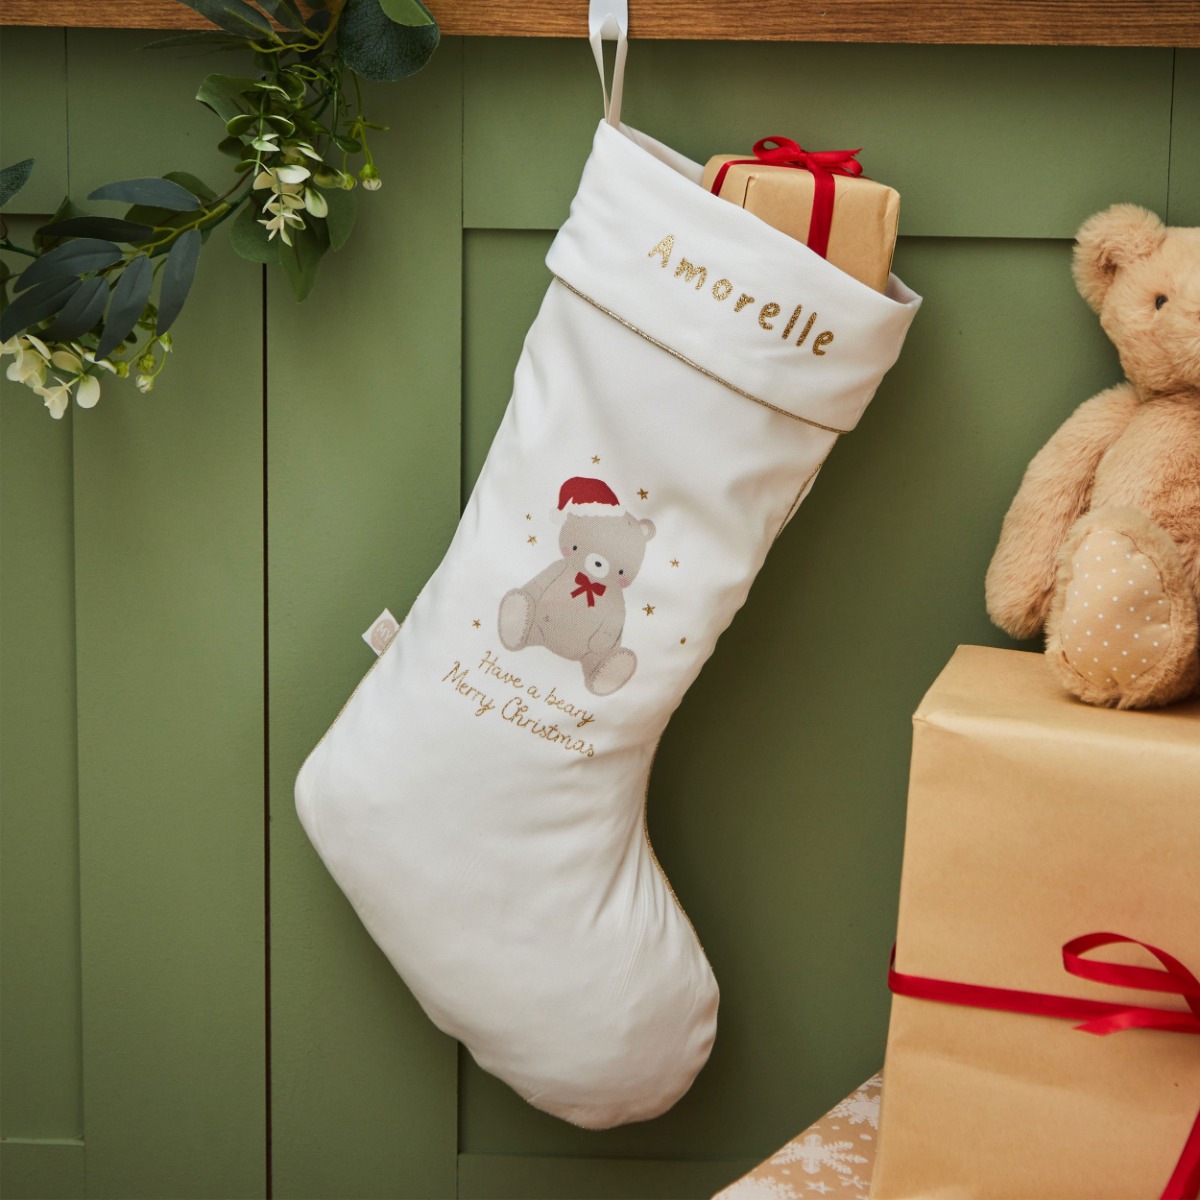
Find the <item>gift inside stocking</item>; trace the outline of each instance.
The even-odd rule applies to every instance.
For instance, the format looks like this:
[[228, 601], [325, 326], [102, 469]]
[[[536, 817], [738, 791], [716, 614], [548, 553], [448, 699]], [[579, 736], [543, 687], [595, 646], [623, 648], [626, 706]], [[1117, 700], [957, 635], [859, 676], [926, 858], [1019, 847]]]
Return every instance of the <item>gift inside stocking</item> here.
[[788, 237], [700, 187], [701, 168], [636, 132], [602, 122], [568, 221], [547, 256], [552, 281], [517, 366], [512, 400], [448, 552], [392, 641], [305, 764], [297, 782], [298, 812], [313, 843], [369, 930], [434, 1022], [531, 1103], [579, 1125], [597, 1128], [654, 1117], [682, 1096], [707, 1058], [715, 1033], [718, 992], [709, 963], [647, 840], [644, 811], [650, 765], [665, 724], [745, 597], [772, 542], [800, 505], [840, 433], [853, 427], [897, 354], [920, 300], [893, 277], [887, 295], [867, 289]]

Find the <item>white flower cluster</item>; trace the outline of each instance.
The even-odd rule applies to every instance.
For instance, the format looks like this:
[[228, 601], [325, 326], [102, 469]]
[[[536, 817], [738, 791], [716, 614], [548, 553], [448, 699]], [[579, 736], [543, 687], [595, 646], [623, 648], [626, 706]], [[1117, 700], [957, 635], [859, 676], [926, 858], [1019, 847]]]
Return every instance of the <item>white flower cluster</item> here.
[[107, 359], [99, 359], [77, 343], [71, 343], [69, 348], [59, 347], [53, 350], [33, 334], [17, 335], [0, 345], [0, 357], [14, 355], [14, 361], [8, 365], [6, 374], [8, 379], [25, 385], [41, 396], [52, 417], [61, 419], [69, 405], [72, 392], [80, 408], [93, 408], [100, 398], [101, 384], [95, 370], [102, 369], [117, 374], [117, 367]]
[[255, 148], [282, 152], [285, 160], [281, 166], [265, 166], [254, 180], [253, 187], [257, 189], [269, 188], [272, 195], [264, 202], [263, 209], [269, 216], [258, 221], [267, 229], [270, 241], [278, 234], [285, 245], [293, 245], [289, 230], [305, 228], [302, 212], [307, 211], [314, 217], [323, 218], [328, 212], [327, 202], [319, 190], [309, 184], [313, 172], [304, 162], [305, 157], [320, 163], [322, 157], [306, 142], [288, 143], [282, 148], [267, 140], [278, 136], [269, 133], [253, 143]]

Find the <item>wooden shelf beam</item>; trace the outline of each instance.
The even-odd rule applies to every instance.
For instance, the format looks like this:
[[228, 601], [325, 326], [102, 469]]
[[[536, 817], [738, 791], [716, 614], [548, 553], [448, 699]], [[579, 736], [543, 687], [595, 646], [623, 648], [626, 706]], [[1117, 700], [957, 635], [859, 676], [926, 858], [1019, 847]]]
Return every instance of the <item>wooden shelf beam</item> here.
[[[634, 38], [827, 42], [1200, 47], [1200, 2], [1191, 0], [922, 0], [632, 0], [629, 33]], [[489, 0], [429, 0], [429, 6], [447, 36], [580, 37], [586, 35], [587, 0], [529, 0], [512, 7]], [[0, 0], [0, 25], [136, 28], [160, 30], [206, 28], [204, 20], [176, 0]]]

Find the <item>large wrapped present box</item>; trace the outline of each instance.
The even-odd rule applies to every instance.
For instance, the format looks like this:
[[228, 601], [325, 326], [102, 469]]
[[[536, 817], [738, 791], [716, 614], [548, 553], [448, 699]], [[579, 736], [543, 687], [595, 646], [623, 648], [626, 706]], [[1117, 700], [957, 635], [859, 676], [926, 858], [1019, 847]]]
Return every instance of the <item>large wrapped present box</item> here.
[[878, 1132], [882, 1076], [877, 1074], [757, 1167], [715, 1195], [712, 1200], [799, 1200], [817, 1195], [836, 1195], [844, 1200], [867, 1200]]
[[[768, 224], [805, 243], [842, 270], [878, 292], [886, 290], [898, 231], [900, 196], [894, 189], [860, 175], [845, 173], [848, 169], [862, 170], [851, 152], [809, 153], [785, 139], [770, 138], [755, 144], [755, 157], [723, 153], [708, 159], [702, 183], [705, 188], [753, 213]], [[824, 238], [813, 238], [814, 230], [824, 225]], [[765, 143], [783, 143], [782, 149], [762, 148]]]
[[1142, 713], [1088, 707], [1069, 696], [1054, 682], [1041, 655], [961, 646], [915, 713], [909, 797], [880, 1146], [872, 1184], [872, 1199], [1095, 1200], [1196, 1196], [1200, 1183], [1200, 1036], [1200, 942], [1200, 701]]

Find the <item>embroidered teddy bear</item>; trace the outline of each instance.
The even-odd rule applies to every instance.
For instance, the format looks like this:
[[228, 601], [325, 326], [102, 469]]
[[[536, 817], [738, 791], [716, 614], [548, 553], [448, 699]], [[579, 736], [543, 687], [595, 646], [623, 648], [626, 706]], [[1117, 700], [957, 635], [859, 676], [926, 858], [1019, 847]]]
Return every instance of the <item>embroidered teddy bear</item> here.
[[624, 590], [634, 581], [642, 564], [647, 543], [656, 534], [654, 523], [625, 511], [608, 485], [597, 479], [574, 477], [561, 486], [557, 513], [563, 522], [558, 536], [561, 558], [520, 588], [509, 591], [500, 602], [499, 637], [507, 649], [515, 652], [533, 644], [543, 646], [555, 654], [581, 663], [586, 688], [602, 697], [614, 693], [630, 680], [638, 664], [635, 653], [621, 644], [625, 615]]

